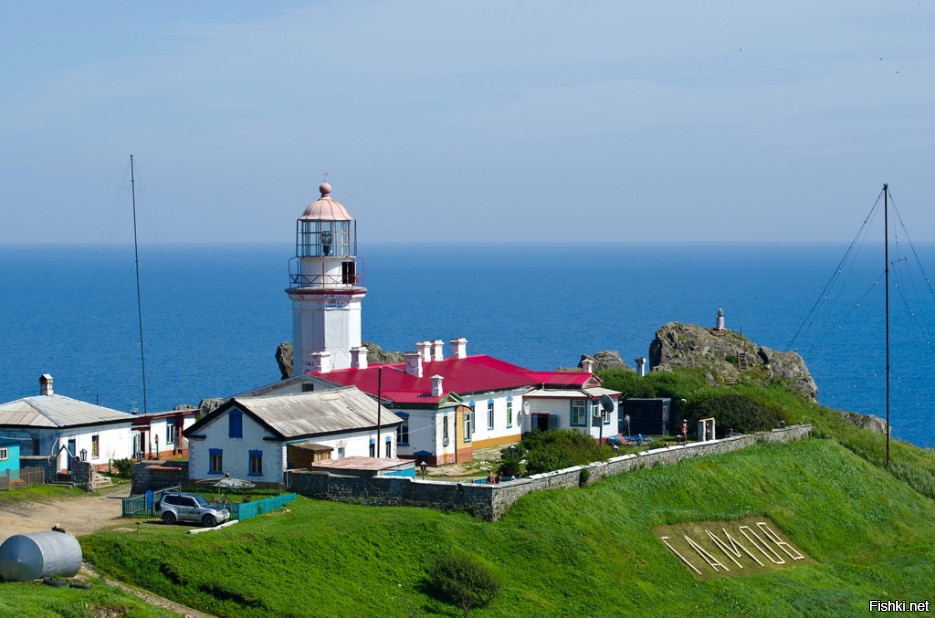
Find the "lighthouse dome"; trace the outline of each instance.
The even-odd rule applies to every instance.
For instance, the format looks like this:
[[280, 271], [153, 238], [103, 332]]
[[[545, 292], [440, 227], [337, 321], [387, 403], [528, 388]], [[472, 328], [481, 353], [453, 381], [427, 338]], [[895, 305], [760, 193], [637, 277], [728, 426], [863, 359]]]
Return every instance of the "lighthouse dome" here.
[[308, 205], [305, 210], [299, 218], [301, 220], [336, 221], [349, 221], [353, 219], [345, 207], [339, 202], [331, 197], [331, 185], [326, 182], [320, 185], [321, 197]]

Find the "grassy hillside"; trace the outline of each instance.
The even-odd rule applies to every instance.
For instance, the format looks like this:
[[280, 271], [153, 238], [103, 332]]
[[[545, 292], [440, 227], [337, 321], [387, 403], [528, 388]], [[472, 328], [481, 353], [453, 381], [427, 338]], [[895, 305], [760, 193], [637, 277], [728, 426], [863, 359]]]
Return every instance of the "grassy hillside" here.
[[[515, 616], [722, 615], [727, 616], [848, 615], [866, 612], [868, 599], [924, 600], [932, 596], [935, 573], [935, 502], [881, 468], [865, 461], [834, 440], [810, 439], [787, 445], [760, 445], [744, 451], [616, 476], [584, 489], [546, 491], [524, 497], [500, 522], [487, 523], [466, 515], [411, 508], [374, 508], [298, 499], [289, 512], [261, 517], [206, 534], [187, 535], [183, 526], [143, 525], [141, 532], [106, 531], [81, 539], [85, 551], [101, 571], [221, 616], [397, 616], [460, 615], [460, 611], [434, 598], [428, 580], [435, 557], [467, 553], [488, 566], [503, 586], [490, 608], [474, 611], [476, 616]], [[733, 520], [752, 515], [766, 515], [816, 563], [753, 577], [701, 581], [680, 563], [652, 533], [655, 526], [691, 521]]]

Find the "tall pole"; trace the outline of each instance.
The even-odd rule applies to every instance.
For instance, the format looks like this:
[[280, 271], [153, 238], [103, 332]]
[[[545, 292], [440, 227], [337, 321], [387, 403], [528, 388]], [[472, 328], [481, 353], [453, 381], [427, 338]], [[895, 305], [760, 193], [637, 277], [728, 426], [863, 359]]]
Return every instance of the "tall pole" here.
[[883, 185], [884, 198], [885, 268], [885, 373], [886, 388], [885, 390], [886, 412], [886, 452], [884, 465], [889, 468], [890, 462], [890, 322], [889, 283], [888, 231], [888, 183]]
[[382, 367], [378, 367], [378, 386], [377, 409], [377, 425], [376, 454], [376, 458], [380, 457], [381, 426], [382, 408], [381, 400], [382, 398]]
[[144, 414], [148, 412], [147, 397], [143, 329], [143, 321], [141, 299], [140, 270], [139, 254], [138, 249], [137, 224], [135, 197], [135, 184], [134, 163], [133, 154], [130, 155], [131, 177], [131, 196], [133, 211], [134, 244], [135, 254], [136, 286], [137, 292], [140, 352], [143, 398], [143, 410]]

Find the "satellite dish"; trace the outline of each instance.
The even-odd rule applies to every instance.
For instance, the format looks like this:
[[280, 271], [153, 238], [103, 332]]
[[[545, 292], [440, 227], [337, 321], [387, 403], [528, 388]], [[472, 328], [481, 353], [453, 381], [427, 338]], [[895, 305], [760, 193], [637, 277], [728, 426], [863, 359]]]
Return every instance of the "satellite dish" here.
[[526, 413], [528, 413], [530, 409], [530, 405], [529, 401], [524, 401], [523, 408]]
[[608, 414], [612, 413], [614, 409], [614, 403], [612, 399], [608, 394], [603, 394], [600, 399], [601, 406], [603, 411]]

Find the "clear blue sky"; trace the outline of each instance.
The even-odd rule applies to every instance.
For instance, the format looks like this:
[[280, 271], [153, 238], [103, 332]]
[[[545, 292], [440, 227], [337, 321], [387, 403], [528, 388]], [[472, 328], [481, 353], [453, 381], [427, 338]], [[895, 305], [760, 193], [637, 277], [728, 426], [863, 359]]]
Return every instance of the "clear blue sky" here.
[[129, 241], [125, 177], [128, 155], [134, 153], [142, 175], [143, 241], [293, 242], [294, 223], [327, 171], [336, 197], [357, 217], [364, 241], [603, 241], [850, 240], [886, 181], [915, 240], [935, 240], [935, 3], [914, 0], [801, 2], [553, 2], [545, 1], [275, 2], [235, 1], [134, 3], [0, 0], [0, 242]]

